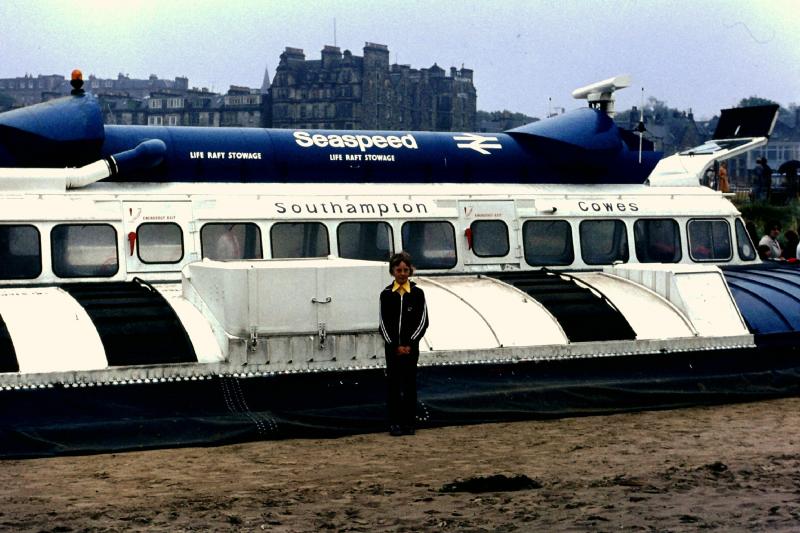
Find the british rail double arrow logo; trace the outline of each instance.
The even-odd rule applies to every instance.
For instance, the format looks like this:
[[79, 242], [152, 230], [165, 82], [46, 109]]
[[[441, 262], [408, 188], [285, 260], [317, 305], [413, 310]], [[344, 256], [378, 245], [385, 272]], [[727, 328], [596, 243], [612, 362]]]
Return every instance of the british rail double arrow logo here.
[[[452, 137], [456, 141], [469, 141], [456, 143], [458, 148], [467, 149], [471, 149], [485, 155], [489, 155], [491, 149], [502, 149], [501, 144], [497, 142], [497, 137], [482, 136], [472, 133], [466, 133]], [[489, 141], [495, 141], [493, 143]]]

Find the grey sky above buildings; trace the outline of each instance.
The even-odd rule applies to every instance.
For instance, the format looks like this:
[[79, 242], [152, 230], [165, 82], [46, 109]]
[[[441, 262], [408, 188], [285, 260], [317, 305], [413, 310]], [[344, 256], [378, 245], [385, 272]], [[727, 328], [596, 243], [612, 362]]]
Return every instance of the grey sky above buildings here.
[[519, 111], [542, 118], [550, 106], [571, 109], [585, 105], [569, 96], [574, 88], [618, 74], [631, 74], [633, 86], [618, 93], [618, 110], [639, 104], [641, 93], [667, 102], [668, 106], [694, 110], [696, 116], [706, 118], [752, 94], [783, 103], [800, 103], [800, 0], [515, 0], [491, 1], [455, 0], [422, 1], [412, 0], [373, 1], [213, 0], [81, 0], [3, 0], [0, 4], [0, 77], [45, 74], [68, 74], [74, 67], [106, 79], [122, 72], [141, 79], [153, 73], [162, 78], [188, 77], [190, 85], [224, 92], [231, 84], [261, 87], [265, 66], [272, 76], [285, 46], [303, 48], [307, 59], [318, 59], [323, 45], [335, 42], [359, 56], [365, 41], [387, 44], [394, 62], [421, 68], [437, 64], [445, 69], [464, 66], [474, 70], [479, 109]]

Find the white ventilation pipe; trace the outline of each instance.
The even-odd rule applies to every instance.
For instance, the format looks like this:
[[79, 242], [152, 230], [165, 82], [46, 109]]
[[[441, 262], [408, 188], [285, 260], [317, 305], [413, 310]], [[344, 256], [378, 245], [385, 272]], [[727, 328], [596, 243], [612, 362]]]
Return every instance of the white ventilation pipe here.
[[124, 171], [153, 167], [161, 162], [166, 151], [166, 145], [162, 140], [152, 139], [141, 143], [134, 148], [78, 168], [0, 168], [0, 192], [14, 191], [27, 192], [54, 191], [65, 191], [69, 189], [81, 188]]

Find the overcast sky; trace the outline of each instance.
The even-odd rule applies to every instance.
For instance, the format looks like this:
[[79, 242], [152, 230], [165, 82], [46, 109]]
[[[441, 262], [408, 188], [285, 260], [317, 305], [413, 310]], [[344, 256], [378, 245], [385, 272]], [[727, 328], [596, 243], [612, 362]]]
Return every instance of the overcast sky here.
[[334, 19], [337, 45], [361, 56], [365, 40], [388, 45], [392, 61], [418, 68], [436, 64], [448, 70], [450, 66], [473, 68], [480, 110], [510, 109], [541, 117], [547, 113], [549, 97], [553, 106], [571, 109], [585, 105], [569, 96], [574, 88], [619, 74], [631, 74], [633, 86], [618, 93], [618, 110], [639, 104], [642, 92], [683, 110], [691, 107], [699, 118], [706, 118], [752, 94], [787, 104], [800, 102], [800, 0], [586, 0], [416, 1], [206, 0], [134, 1], [0, 0], [0, 77], [57, 73], [67, 76], [74, 67], [101, 77], [115, 77], [121, 72], [136, 78], [188, 76], [190, 85], [224, 92], [232, 84], [260, 87], [266, 66], [271, 76], [286, 45], [305, 49], [307, 59], [317, 59], [324, 45], [334, 43]]

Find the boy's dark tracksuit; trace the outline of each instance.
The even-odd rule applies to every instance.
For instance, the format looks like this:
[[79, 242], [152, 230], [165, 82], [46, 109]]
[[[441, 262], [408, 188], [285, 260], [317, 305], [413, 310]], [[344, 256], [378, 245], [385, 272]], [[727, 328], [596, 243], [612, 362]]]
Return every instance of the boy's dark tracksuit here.
[[[380, 294], [380, 330], [385, 342], [385, 353], [387, 368], [388, 390], [387, 406], [390, 425], [413, 429], [417, 403], [416, 384], [416, 368], [419, 356], [419, 343], [424, 335], [429, 323], [424, 292], [411, 281], [411, 291], [401, 296], [398, 292], [392, 292], [393, 283], [386, 287]], [[411, 346], [411, 353], [397, 355], [396, 350], [398, 346]]]

